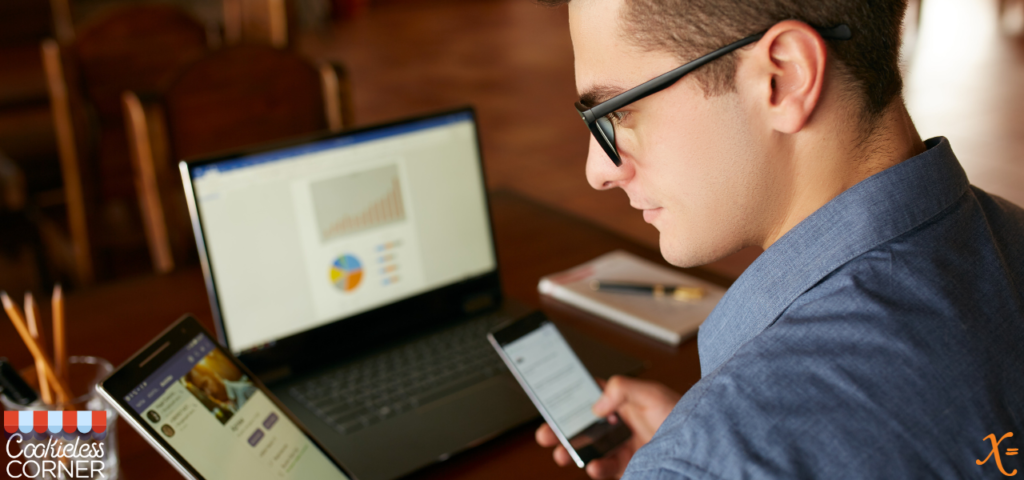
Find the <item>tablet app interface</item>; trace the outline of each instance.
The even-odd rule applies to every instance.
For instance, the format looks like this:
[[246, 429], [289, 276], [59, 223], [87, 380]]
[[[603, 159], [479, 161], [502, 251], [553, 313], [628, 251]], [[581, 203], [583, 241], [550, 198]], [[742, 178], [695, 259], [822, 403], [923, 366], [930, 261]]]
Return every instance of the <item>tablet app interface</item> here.
[[552, 323], [546, 321], [541, 327], [518, 339], [505, 345], [503, 349], [533, 393], [540, 401], [563, 435], [570, 439], [600, 419], [592, 413], [591, 408], [601, 395], [600, 389], [582, 363]]
[[274, 405], [266, 395], [204, 334], [199, 334], [123, 399], [157, 432], [157, 434], [206, 479], [348, 479], [312, 441]]

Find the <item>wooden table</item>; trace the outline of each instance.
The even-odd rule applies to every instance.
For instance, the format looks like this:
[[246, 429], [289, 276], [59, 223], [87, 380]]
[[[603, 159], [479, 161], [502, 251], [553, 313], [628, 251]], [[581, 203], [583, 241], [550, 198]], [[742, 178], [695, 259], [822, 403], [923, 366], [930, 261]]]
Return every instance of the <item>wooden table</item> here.
[[[586, 222], [509, 193], [491, 193], [492, 212], [503, 286], [507, 295], [530, 306], [544, 309], [556, 321], [645, 361], [648, 366], [639, 376], [663, 382], [682, 393], [700, 378], [696, 341], [692, 339], [675, 349], [555, 301], [539, 296], [536, 286], [540, 276], [571, 267], [614, 249], [622, 249], [663, 264], [660, 254]], [[70, 355], [99, 355], [118, 365], [185, 312], [190, 312], [212, 329], [212, 319], [200, 269], [184, 268], [167, 275], [139, 278], [74, 292], [68, 296], [66, 305]], [[574, 467], [559, 468], [552, 462], [549, 451], [536, 445], [532, 437], [539, 420], [509, 432], [483, 445], [415, 473], [410, 478], [425, 479], [587, 479], [583, 471]], [[118, 424], [123, 478], [130, 480], [180, 478], [167, 462], [124, 422]], [[0, 322], [0, 356], [7, 356], [18, 369], [32, 362], [9, 321]], [[699, 270], [688, 270], [691, 274], [727, 286], [730, 280]]]

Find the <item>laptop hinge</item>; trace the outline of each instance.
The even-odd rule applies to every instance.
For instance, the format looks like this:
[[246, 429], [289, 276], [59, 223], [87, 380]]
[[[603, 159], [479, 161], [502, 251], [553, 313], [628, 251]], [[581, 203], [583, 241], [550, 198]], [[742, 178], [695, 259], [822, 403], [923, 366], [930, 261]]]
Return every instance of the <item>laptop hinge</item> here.
[[463, 302], [462, 308], [464, 313], [469, 314], [477, 313], [490, 308], [494, 306], [496, 302], [493, 293], [483, 293], [467, 297]]
[[275, 368], [259, 373], [258, 376], [263, 383], [270, 384], [288, 377], [293, 373], [291, 367], [286, 365], [281, 367]]

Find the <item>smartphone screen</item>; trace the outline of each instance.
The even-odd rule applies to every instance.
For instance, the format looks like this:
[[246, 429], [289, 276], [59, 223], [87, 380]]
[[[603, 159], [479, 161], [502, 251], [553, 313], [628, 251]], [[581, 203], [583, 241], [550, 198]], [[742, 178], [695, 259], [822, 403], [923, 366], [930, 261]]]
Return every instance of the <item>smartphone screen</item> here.
[[592, 413], [592, 408], [603, 392], [558, 330], [556, 326], [540, 313], [536, 313], [491, 333], [490, 339], [521, 384], [575, 461], [581, 468], [590, 460], [603, 455], [630, 437], [630, 430], [621, 422], [613, 423]]

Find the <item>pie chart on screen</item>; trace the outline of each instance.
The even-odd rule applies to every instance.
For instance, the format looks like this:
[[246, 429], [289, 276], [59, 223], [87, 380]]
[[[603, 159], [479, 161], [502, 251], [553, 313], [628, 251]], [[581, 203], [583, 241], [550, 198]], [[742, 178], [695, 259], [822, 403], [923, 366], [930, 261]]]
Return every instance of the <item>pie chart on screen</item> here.
[[361, 281], [363, 274], [362, 265], [354, 255], [346, 254], [335, 259], [330, 268], [330, 278], [335, 287], [342, 291], [349, 292], [357, 288]]

